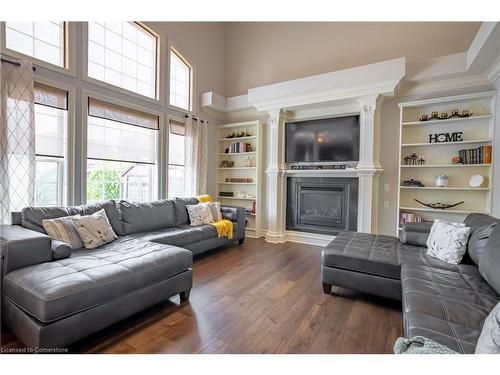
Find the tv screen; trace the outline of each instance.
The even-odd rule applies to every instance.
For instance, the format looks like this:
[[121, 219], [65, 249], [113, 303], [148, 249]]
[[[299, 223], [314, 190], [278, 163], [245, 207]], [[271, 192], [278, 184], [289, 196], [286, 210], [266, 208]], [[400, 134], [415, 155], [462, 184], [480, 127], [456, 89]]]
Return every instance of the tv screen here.
[[359, 115], [351, 116], [286, 123], [286, 161], [291, 163], [296, 162], [346, 162], [359, 160]]

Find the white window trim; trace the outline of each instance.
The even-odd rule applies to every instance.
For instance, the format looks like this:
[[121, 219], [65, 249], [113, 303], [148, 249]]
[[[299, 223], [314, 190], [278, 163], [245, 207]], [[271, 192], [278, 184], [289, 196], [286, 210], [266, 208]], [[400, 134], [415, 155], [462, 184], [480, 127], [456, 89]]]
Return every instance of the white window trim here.
[[76, 88], [72, 85], [65, 84], [48, 78], [36, 76], [35, 77], [34, 81], [43, 84], [59, 89], [63, 90], [68, 92], [67, 129], [67, 143], [65, 159], [66, 161], [66, 175], [67, 179], [66, 184], [66, 198], [67, 202], [63, 202], [64, 204], [71, 205], [75, 204], [74, 187], [75, 189], [75, 173], [76, 167], [75, 162], [76, 158], [75, 153], [76, 136], [75, 131], [76, 121]]
[[[167, 95], [167, 108], [184, 113], [190, 115], [194, 113], [195, 104], [195, 68], [194, 64], [189, 61], [191, 60], [172, 42], [168, 42], [168, 48], [167, 53], [168, 57], [166, 61], [167, 65], [166, 69], [167, 71], [167, 88], [168, 86]], [[177, 54], [180, 59], [189, 66], [190, 70], [190, 96], [189, 100], [190, 104], [188, 110], [174, 105], [170, 103], [170, 68], [171, 64], [170, 57], [170, 52], [172, 51]]]
[[163, 70], [160, 65], [162, 56], [162, 45], [163, 43], [161, 35], [142, 23], [137, 21], [133, 21], [137, 24], [155, 36], [157, 41], [156, 46], [156, 98], [149, 97], [111, 84], [88, 76], [88, 43], [89, 45], [88, 36], [88, 22], [83, 22], [82, 29], [82, 72], [81, 70], [82, 80], [90, 83], [116, 92], [152, 103], [162, 105], [164, 96], [164, 81], [163, 76], [161, 73]]
[[65, 68], [39, 59], [8, 48], [6, 46], [6, 22], [0, 22], [0, 47], [1, 53], [8, 57], [19, 60], [23, 60], [30, 61], [35, 67], [39, 67], [67, 75], [67, 76], [76, 77], [76, 48], [77, 50], [76, 41], [76, 26], [75, 22], [70, 22], [64, 21], [65, 23], [64, 27], [65, 33]]
[[164, 112], [145, 107], [104, 95], [98, 93], [90, 90], [82, 90], [82, 100], [81, 127], [82, 131], [81, 138], [81, 169], [80, 173], [81, 185], [81, 204], [87, 203], [87, 161], [88, 157], [87, 148], [88, 122], [88, 101], [89, 97], [104, 101], [113, 104], [127, 107], [139, 111], [154, 115], [159, 117], [159, 122], [160, 126], [157, 137], [157, 154], [156, 161], [158, 186], [157, 187], [157, 200], [165, 196], [164, 172], [164, 151], [165, 145], [162, 141], [165, 137], [164, 132], [165, 126], [161, 126], [165, 124], [165, 117]]
[[165, 197], [169, 198], [168, 197], [168, 189], [169, 181], [168, 170], [170, 165], [169, 160], [170, 135], [170, 120], [174, 120], [180, 122], [186, 123], [187, 119], [183, 117], [168, 113], [166, 117], [166, 122], [164, 127], [166, 135], [165, 142], [166, 147], [165, 147], [165, 169], [164, 167], [165, 174], [164, 178], [165, 190]]

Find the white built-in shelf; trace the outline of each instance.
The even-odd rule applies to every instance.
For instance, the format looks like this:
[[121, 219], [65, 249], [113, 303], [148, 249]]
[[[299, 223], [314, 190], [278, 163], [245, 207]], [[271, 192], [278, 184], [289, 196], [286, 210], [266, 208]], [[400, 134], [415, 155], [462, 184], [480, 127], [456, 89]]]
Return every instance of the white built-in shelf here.
[[[489, 213], [492, 207], [493, 191], [491, 184], [485, 184], [485, 187], [477, 188], [469, 187], [468, 182], [470, 177], [475, 174], [480, 174], [488, 181], [492, 181], [494, 159], [490, 164], [452, 164], [451, 160], [458, 154], [459, 149], [473, 148], [493, 144], [494, 127], [496, 115], [496, 91], [488, 91], [455, 96], [436, 98], [400, 103], [400, 140], [399, 181], [412, 179], [429, 182], [427, 187], [407, 186], [400, 186], [398, 190], [398, 212], [409, 211], [426, 221], [431, 221], [444, 215], [455, 215], [454, 220], [473, 212]], [[468, 110], [474, 115], [464, 118], [438, 119], [418, 121], [421, 115], [436, 112], [449, 112], [455, 108], [459, 110]], [[467, 140], [462, 141], [435, 143], [421, 142], [428, 139], [429, 133], [452, 133], [461, 131]], [[414, 201], [420, 197], [423, 202], [443, 202], [443, 198], [449, 198], [451, 202], [464, 201], [464, 204], [445, 210], [426, 207]], [[404, 155], [414, 151], [431, 163], [423, 165], [402, 165]], [[433, 182], [438, 174], [445, 174], [453, 186], [443, 188], [435, 187]], [[395, 233], [401, 228], [399, 217], [394, 227]]]
[[437, 164], [433, 165], [401, 165], [401, 168], [452, 168], [471, 167], [489, 167], [492, 165], [490, 164]]
[[225, 156], [230, 155], [228, 156], [243, 155], [247, 155], [256, 154], [256, 151], [250, 151], [252, 152], [247, 152], [231, 153], [220, 153], [217, 155], [221, 156]]
[[401, 189], [425, 190], [443, 190], [443, 191], [447, 190], [456, 191], [489, 191], [492, 189], [488, 188], [483, 188], [463, 187], [426, 187], [406, 186], [400, 186]]
[[229, 185], [254, 185], [257, 183], [253, 182], [218, 182], [218, 184]]
[[235, 197], [221, 196], [217, 196], [218, 199], [222, 199], [239, 200], [244, 200], [255, 201], [256, 199], [256, 197], [251, 198], [249, 197]]
[[430, 143], [408, 143], [400, 145], [403, 147], [427, 146], [447, 146], [451, 145], [470, 144], [474, 144], [491, 143], [493, 139], [481, 139], [479, 140], [472, 140], [453, 142]]
[[401, 206], [399, 210], [406, 211], [412, 211], [427, 212], [440, 213], [459, 214], [480, 213], [489, 214], [489, 212], [480, 210], [469, 210], [447, 209], [435, 209], [424, 207], [425, 208], [415, 207], [405, 207]]
[[456, 122], [470, 121], [473, 120], [488, 119], [492, 118], [492, 114], [486, 114], [488, 115], [484, 115], [472, 116], [463, 118], [441, 119], [442, 120], [436, 119], [437, 120], [419, 121], [404, 122], [403, 121], [402, 126], [416, 126], [432, 124], [444, 124]]
[[219, 138], [218, 141], [227, 141], [225, 142], [233, 141], [246, 140], [253, 139], [257, 139], [257, 136], [253, 135], [251, 136], [240, 137], [228, 138]]
[[257, 168], [255, 167], [219, 167], [216, 169], [223, 170], [254, 170]]

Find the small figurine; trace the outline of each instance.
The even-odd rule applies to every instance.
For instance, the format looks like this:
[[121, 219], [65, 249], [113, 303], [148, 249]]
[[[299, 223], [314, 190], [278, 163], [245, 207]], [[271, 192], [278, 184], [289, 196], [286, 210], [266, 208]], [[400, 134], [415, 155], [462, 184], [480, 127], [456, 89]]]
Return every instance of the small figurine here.
[[425, 160], [423, 156], [421, 154], [419, 157], [418, 155], [417, 164], [420, 165], [425, 165]]
[[422, 182], [418, 180], [411, 179], [409, 180], [404, 180], [403, 182], [403, 186], [408, 187], [425, 187], [425, 186]]
[[409, 154], [407, 154], [406, 156], [405, 154], [403, 161], [403, 165], [410, 165], [411, 159], [411, 158]]
[[416, 153], [412, 153], [411, 156], [411, 165], [416, 165], [417, 163], [416, 164], [417, 160], [417, 156]]

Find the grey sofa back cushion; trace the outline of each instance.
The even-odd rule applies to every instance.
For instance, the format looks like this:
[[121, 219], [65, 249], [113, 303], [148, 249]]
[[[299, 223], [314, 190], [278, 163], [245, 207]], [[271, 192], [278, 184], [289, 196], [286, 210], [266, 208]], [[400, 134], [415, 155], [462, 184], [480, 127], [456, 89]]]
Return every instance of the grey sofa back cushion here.
[[175, 217], [176, 225], [180, 225], [189, 224], [189, 216], [187, 210], [186, 205], [195, 205], [199, 203], [198, 199], [193, 197], [188, 198], [174, 198], [173, 203], [174, 201]]
[[475, 352], [477, 354], [500, 354], [500, 301], [491, 312], [485, 320], [480, 336], [478, 340]]
[[473, 231], [469, 238], [467, 246], [467, 250], [470, 257], [475, 264], [479, 266], [481, 256], [484, 250], [486, 244], [491, 234], [497, 223], [493, 223], [477, 229]]
[[42, 233], [46, 233], [42, 224], [42, 220], [48, 219], [52, 219], [80, 214], [81, 216], [90, 215], [102, 209], [104, 209], [113, 229], [118, 235], [122, 235], [123, 233], [122, 225], [119, 218], [116, 202], [112, 200], [109, 200], [87, 205], [64, 207], [27, 207], [22, 210], [22, 226], [28, 229], [34, 230]]
[[131, 202], [122, 200], [118, 202], [118, 207], [124, 234], [128, 234], [155, 230], [165, 228], [176, 226], [175, 218], [174, 203], [170, 200], [162, 200], [151, 202], [146, 202], [142, 203], [136, 202]]
[[480, 258], [479, 267], [480, 274], [497, 293], [500, 294], [500, 225], [496, 225], [487, 241], [482, 254]]

